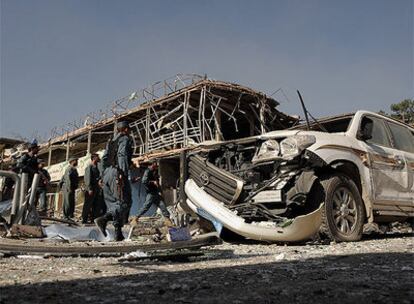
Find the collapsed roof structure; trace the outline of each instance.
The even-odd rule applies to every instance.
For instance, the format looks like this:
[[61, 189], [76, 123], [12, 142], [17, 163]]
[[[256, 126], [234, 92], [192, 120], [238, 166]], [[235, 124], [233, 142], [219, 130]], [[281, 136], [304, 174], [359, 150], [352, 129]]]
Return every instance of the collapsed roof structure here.
[[237, 84], [214, 80], [196, 74], [179, 74], [166, 80], [157, 82], [151, 86], [114, 101], [110, 106], [103, 110], [88, 114], [84, 117], [61, 127], [52, 129], [50, 140], [41, 145], [41, 157], [48, 160], [48, 166], [66, 161], [71, 156], [81, 157], [104, 149], [108, 138], [114, 134], [117, 121], [124, 120], [130, 124], [134, 141], [134, 155], [137, 159], [178, 155], [180, 149], [187, 148], [206, 141], [222, 141], [257, 135], [271, 130], [284, 129], [290, 127], [296, 123], [297, 119], [282, 113], [275, 108], [280, 104], [265, 94]]

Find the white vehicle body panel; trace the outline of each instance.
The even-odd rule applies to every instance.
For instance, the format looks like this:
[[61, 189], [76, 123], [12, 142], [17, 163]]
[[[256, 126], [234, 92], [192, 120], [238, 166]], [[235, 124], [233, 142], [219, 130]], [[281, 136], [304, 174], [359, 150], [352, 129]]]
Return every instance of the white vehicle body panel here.
[[199, 208], [206, 212], [230, 230], [238, 234], [250, 239], [265, 241], [288, 241], [292, 242], [305, 240], [313, 236], [318, 230], [321, 224], [322, 206], [312, 213], [295, 218], [290, 224], [283, 228], [275, 226], [273, 222], [246, 223], [244, 219], [238, 216], [213, 197], [209, 195], [199, 187], [196, 184], [192, 179], [187, 179], [185, 186], [185, 191], [188, 196], [187, 205], [196, 213], [200, 212]]

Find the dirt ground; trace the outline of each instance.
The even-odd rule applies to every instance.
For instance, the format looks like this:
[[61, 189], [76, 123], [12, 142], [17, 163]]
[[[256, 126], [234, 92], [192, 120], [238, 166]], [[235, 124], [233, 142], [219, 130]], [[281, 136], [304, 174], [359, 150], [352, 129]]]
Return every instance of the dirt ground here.
[[193, 258], [186, 262], [158, 261], [119, 262], [119, 258], [64, 258], [6, 257], [0, 258], [0, 303], [140, 303], [215, 303], [219, 302], [232, 303], [330, 303], [334, 302], [349, 303], [414, 303], [414, 258], [413, 254], [414, 240], [413, 234], [398, 235], [367, 237], [362, 241], [354, 243], [325, 244], [311, 243], [300, 245], [231, 244], [227, 243], [207, 250], [205, 256]]

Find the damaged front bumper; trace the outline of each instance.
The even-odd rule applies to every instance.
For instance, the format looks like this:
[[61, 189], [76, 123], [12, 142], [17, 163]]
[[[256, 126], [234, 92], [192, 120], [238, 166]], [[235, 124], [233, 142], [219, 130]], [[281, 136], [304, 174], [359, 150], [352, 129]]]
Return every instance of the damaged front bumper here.
[[317, 233], [320, 227], [322, 218], [322, 205], [316, 210], [308, 214], [299, 216], [293, 219], [290, 219], [280, 225], [273, 222], [267, 221], [247, 223], [244, 218], [239, 216], [230, 210], [221, 202], [208, 194], [191, 179], [186, 180], [185, 191], [188, 198], [187, 201], [188, 206], [196, 213], [202, 216], [206, 213], [219, 222], [228, 229], [240, 235], [250, 239], [265, 241], [279, 241], [294, 242], [308, 239]]

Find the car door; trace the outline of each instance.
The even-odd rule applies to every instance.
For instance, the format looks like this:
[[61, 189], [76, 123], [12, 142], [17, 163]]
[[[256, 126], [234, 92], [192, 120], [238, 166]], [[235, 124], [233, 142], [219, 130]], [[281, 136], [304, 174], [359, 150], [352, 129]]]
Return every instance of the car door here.
[[414, 141], [414, 130], [404, 125], [396, 123], [397, 122], [386, 121], [386, 124], [391, 134], [392, 144], [395, 150], [399, 151], [404, 161], [405, 168], [405, 172], [407, 179], [408, 183], [406, 189], [408, 191], [403, 191], [400, 195], [401, 199], [398, 205], [400, 210], [410, 212], [413, 216], [414, 208]]
[[392, 146], [391, 135], [389, 130], [385, 123], [384, 119], [371, 115], [367, 115], [362, 118], [361, 126], [364, 120], [368, 120], [373, 124], [372, 129], [372, 137], [364, 142], [365, 147], [368, 153], [368, 158], [371, 181], [372, 196], [374, 205], [374, 210], [381, 210], [379, 204], [384, 205], [394, 205], [399, 202], [409, 200], [411, 189], [410, 181], [408, 177], [405, 159], [403, 152], [396, 149]]

